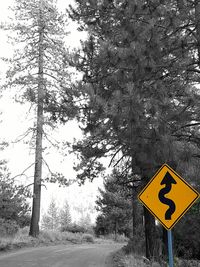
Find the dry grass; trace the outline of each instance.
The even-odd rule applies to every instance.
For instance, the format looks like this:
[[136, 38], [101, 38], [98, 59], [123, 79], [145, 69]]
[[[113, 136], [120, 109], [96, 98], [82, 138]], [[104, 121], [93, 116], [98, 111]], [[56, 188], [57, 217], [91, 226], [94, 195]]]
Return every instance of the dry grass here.
[[94, 243], [94, 238], [91, 234], [73, 233], [69, 232], [51, 231], [41, 231], [39, 237], [37, 238], [30, 237], [28, 234], [30, 230], [26, 227], [27, 228], [21, 229], [19, 230], [15, 236], [9, 237], [0, 237], [0, 251], [5, 251], [10, 250], [16, 248], [25, 247], [54, 244], [63, 243], [67, 243], [65, 242], [78, 244], [87, 242]]
[[137, 259], [135, 256], [131, 255], [129, 256], [125, 256], [124, 261], [124, 265], [127, 267], [145, 267], [150, 265], [145, 264], [143, 260], [141, 259]]
[[[146, 258], [136, 255], [123, 255], [123, 257], [119, 260], [124, 263], [123, 264], [119, 266], [128, 267], [168, 267], [168, 264], [164, 262], [161, 264], [157, 262], [151, 262], [146, 259]], [[174, 258], [174, 267], [200, 267], [200, 261], [194, 260], [183, 260], [176, 258]]]
[[126, 254], [124, 249], [122, 249], [117, 252], [117, 253], [114, 254], [113, 259], [113, 266], [126, 267], [167, 267], [167, 265], [160, 265], [160, 264], [156, 262], [152, 262], [147, 259], [143, 256], [135, 254]]

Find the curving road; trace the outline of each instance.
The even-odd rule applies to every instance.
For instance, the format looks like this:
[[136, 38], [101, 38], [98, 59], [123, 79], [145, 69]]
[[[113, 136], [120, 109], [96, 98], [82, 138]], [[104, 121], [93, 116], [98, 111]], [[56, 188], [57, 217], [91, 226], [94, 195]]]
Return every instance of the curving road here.
[[111, 264], [109, 254], [121, 248], [123, 244], [119, 244], [110, 242], [110, 243], [93, 244], [71, 245], [59, 245], [46, 247], [42, 247], [22, 249], [21, 250], [0, 255], [0, 267], [111, 267]]

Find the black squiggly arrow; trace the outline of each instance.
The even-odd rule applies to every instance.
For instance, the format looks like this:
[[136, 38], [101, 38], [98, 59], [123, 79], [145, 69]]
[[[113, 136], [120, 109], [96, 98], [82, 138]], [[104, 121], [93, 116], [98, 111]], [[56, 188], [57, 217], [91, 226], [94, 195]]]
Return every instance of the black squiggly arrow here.
[[172, 184], [176, 184], [176, 182], [173, 178], [169, 172], [167, 172], [164, 177], [161, 183], [161, 185], [166, 185], [165, 187], [161, 189], [158, 196], [160, 201], [164, 204], [169, 206], [169, 209], [166, 211], [165, 216], [165, 220], [171, 220], [171, 217], [173, 213], [174, 213], [176, 209], [176, 205], [175, 204], [172, 200], [165, 197], [165, 195], [171, 191], [172, 185]]

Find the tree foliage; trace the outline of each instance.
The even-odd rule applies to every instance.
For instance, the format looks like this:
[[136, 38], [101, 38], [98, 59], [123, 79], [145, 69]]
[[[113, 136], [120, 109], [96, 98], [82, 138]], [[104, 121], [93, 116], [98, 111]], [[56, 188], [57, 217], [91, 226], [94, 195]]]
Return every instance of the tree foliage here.
[[174, 245], [177, 256], [182, 258], [191, 259], [200, 259], [200, 235], [198, 230], [199, 228], [200, 223], [200, 219], [199, 200], [187, 213], [181, 220], [175, 228], [174, 231]]
[[104, 183], [104, 190], [99, 189], [100, 195], [96, 201], [96, 205], [97, 205], [96, 209], [100, 212], [99, 216], [97, 217], [95, 231], [99, 235], [103, 235], [111, 233], [115, 233], [115, 235], [120, 234], [124, 234], [130, 237], [131, 235], [131, 227], [132, 223], [131, 219], [132, 217], [131, 190], [127, 191], [123, 185], [118, 184], [117, 176], [117, 172], [115, 170], [112, 175], [107, 177]]
[[70, 212], [70, 208], [68, 203], [67, 200], [64, 203], [64, 204], [59, 213], [59, 221], [61, 229], [65, 229], [70, 225], [72, 221]]
[[[61, 111], [63, 105], [65, 107], [64, 111], [67, 112], [66, 107], [71, 104], [70, 98], [71, 88], [69, 84], [70, 76], [65, 60], [67, 50], [64, 41], [67, 33], [66, 30], [66, 16], [65, 16], [59, 12], [56, 6], [56, 1], [52, 0], [39, 0], [35, 1], [31, 0], [27, 1], [21, 0], [16, 0], [15, 5], [12, 9], [14, 14], [15, 20], [12, 24], [5, 26], [11, 35], [10, 37], [12, 41], [16, 46], [14, 55], [12, 59], [8, 60], [11, 63], [9, 71], [7, 73], [7, 84], [4, 86], [9, 86], [21, 92], [17, 99], [22, 102], [27, 100], [37, 105], [38, 91], [38, 84], [42, 82], [44, 89], [43, 101], [45, 113], [51, 111], [50, 115], [54, 116], [54, 111], [59, 112], [58, 105]], [[42, 57], [42, 81], [40, 80], [39, 73], [40, 58], [41, 49], [43, 50]], [[62, 102], [62, 94], [65, 94], [65, 103]], [[41, 29], [43, 32], [42, 41], [40, 38]], [[44, 124], [48, 125], [47, 117]], [[55, 104], [57, 105], [57, 109], [55, 109]], [[67, 101], [67, 94], [69, 98]]]
[[54, 230], [59, 229], [59, 207], [58, 207], [54, 198], [52, 198], [49, 205], [47, 209], [47, 212], [43, 215], [41, 224], [43, 229]]
[[[113, 166], [121, 164], [123, 168], [122, 173], [126, 183], [126, 177], [140, 177], [142, 186], [147, 183], [158, 168], [165, 162], [180, 171], [184, 177], [188, 176], [188, 168], [190, 164], [190, 171], [198, 168], [199, 162], [199, 103], [200, 97], [198, 88], [195, 86], [198, 80], [199, 64], [199, 34], [200, 25], [199, 21], [200, 7], [198, 1], [191, 2], [179, 1], [133, 1], [129, 0], [121, 1], [110, 1], [106, 0], [100, 1], [77, 1], [75, 8], [71, 7], [69, 12], [72, 18], [79, 22], [80, 30], [87, 30], [89, 35], [88, 39], [74, 58], [74, 65], [84, 74], [82, 83], [79, 88], [86, 100], [81, 108], [80, 119], [83, 124], [86, 137], [83, 141], [78, 143], [74, 148], [81, 156], [82, 161], [79, 165], [83, 168], [89, 161], [96, 164], [99, 158], [110, 155]], [[155, 222], [145, 211], [145, 220], [147, 244], [147, 258], [153, 257], [155, 249], [153, 243]], [[84, 180], [84, 170], [78, 178]], [[193, 183], [199, 184], [193, 178]]]
[[23, 227], [23, 226], [27, 225], [27, 221], [29, 224], [30, 218], [30, 206], [27, 200], [27, 199], [31, 197], [31, 194], [28, 188], [16, 183], [10, 176], [7, 169], [6, 169], [5, 165], [1, 167], [0, 176], [0, 218], [4, 220], [5, 222], [8, 221], [15, 221], [18, 225]]
[[[191, 58], [191, 54], [186, 54], [187, 59], [183, 63], [183, 59], [173, 54], [175, 48], [175, 42], [180, 36], [175, 31], [173, 27], [180, 27], [181, 22], [177, 25], [164, 18], [173, 14], [170, 9], [174, 3], [154, 5], [151, 1], [148, 6], [144, 0], [137, 3], [133, 1], [104, 1], [100, 3], [89, 1], [81, 3], [77, 0], [78, 8], [72, 11], [72, 17], [80, 22], [82, 27], [90, 32], [90, 37], [79, 54], [79, 60], [74, 63], [78, 69], [84, 72], [83, 87], [83, 92], [88, 98], [87, 106], [83, 110], [86, 125], [85, 132], [90, 134], [77, 149], [86, 158], [97, 158], [111, 151], [113, 156], [118, 155], [117, 151], [122, 151], [122, 157], [135, 157], [135, 169], [140, 168], [139, 173], [143, 172], [142, 168], [156, 169], [164, 162], [172, 162], [177, 146], [180, 147], [179, 141], [186, 145], [189, 137], [191, 142], [196, 142], [198, 137], [195, 127], [199, 124], [197, 102], [200, 98], [196, 89], [192, 87], [180, 64], [186, 64]], [[190, 75], [190, 79], [195, 76]]]

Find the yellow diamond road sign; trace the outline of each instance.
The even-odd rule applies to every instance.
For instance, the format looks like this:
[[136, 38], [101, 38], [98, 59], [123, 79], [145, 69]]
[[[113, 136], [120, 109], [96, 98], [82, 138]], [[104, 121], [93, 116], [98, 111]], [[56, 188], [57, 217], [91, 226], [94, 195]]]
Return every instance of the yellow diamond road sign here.
[[199, 193], [193, 188], [182, 178], [171, 168], [166, 164], [164, 164], [153, 177], [143, 190], [140, 193], [138, 197], [143, 204], [161, 223], [167, 230], [170, 230], [194, 203], [199, 197]]

